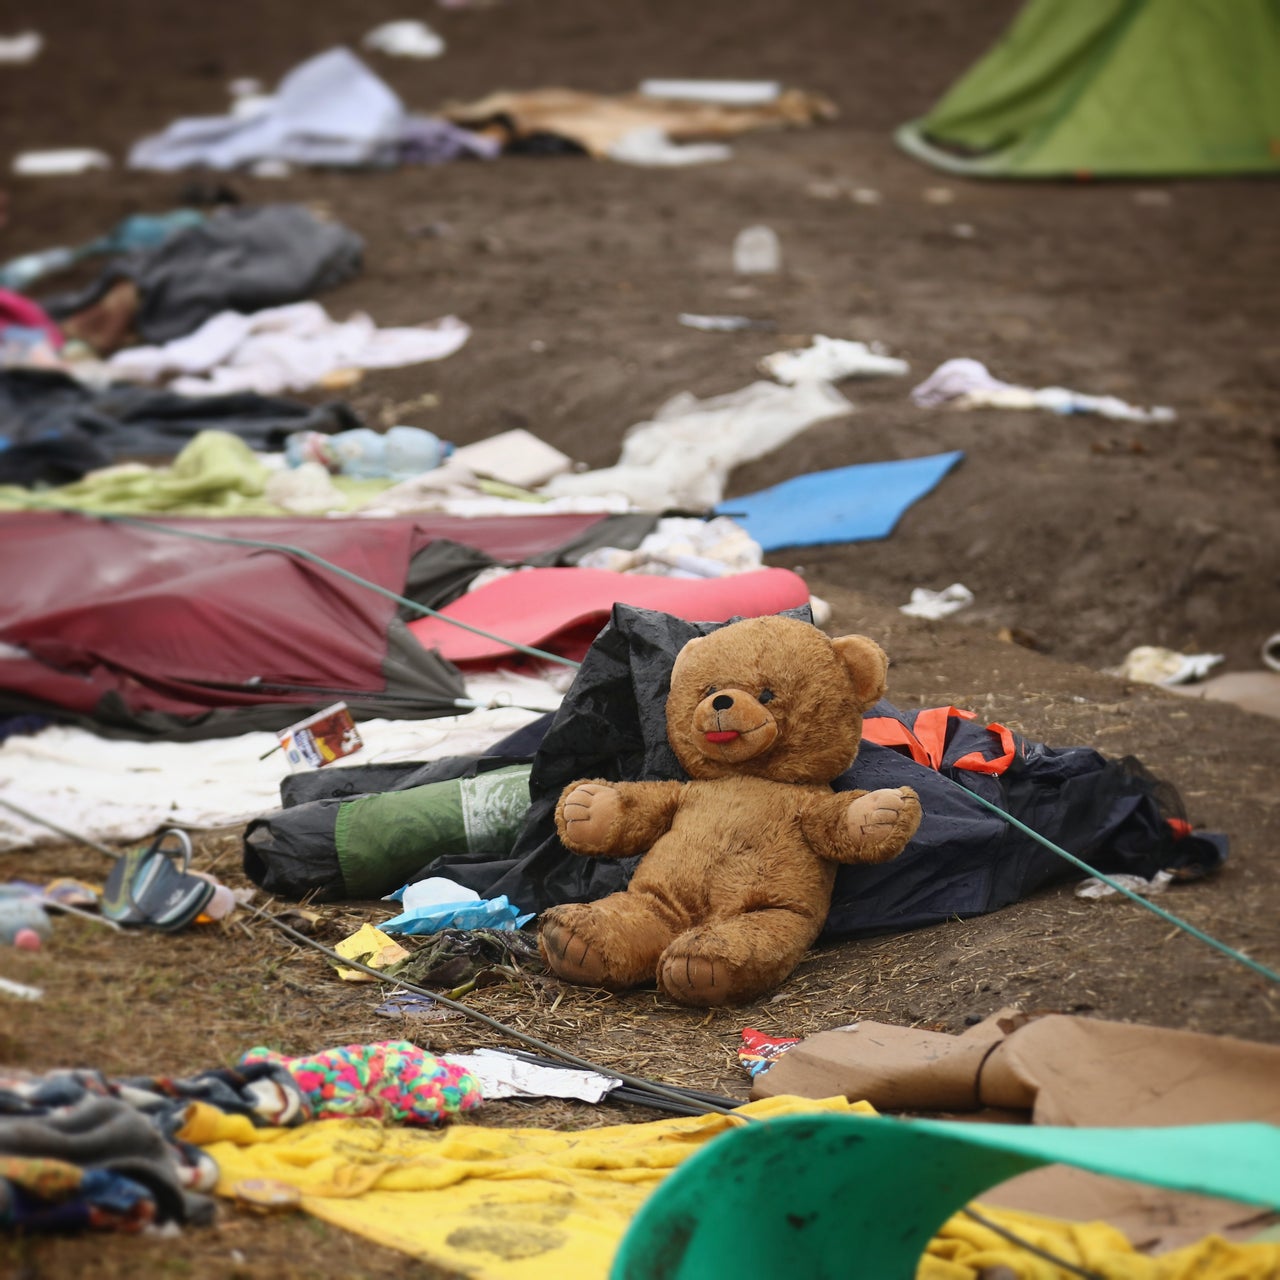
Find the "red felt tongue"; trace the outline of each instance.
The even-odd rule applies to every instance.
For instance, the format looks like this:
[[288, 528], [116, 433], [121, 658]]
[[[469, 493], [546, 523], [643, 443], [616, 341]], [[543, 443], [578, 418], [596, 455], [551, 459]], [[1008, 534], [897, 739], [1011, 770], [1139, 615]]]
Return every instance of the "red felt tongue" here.
[[712, 731], [705, 734], [707, 741], [714, 743], [719, 743], [731, 741], [740, 736], [739, 731]]

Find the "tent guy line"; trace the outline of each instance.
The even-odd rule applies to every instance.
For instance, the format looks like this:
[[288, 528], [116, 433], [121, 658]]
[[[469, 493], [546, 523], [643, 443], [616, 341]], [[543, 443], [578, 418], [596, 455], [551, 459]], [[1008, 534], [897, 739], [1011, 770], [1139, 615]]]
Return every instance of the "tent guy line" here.
[[1167, 922], [1257, 973], [1272, 982], [1280, 984], [1280, 974], [1217, 939], [1183, 919], [1152, 903], [1111, 876], [1093, 871], [1089, 864], [1041, 835], [1015, 817], [981, 796], [961, 786], [952, 779], [947, 779], [972, 799], [1073, 865], [1098, 879]]

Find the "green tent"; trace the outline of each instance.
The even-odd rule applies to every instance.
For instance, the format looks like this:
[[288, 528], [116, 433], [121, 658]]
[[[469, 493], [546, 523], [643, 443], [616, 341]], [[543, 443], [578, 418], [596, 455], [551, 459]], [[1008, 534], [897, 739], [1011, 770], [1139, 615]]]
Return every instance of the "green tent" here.
[[1185, 176], [1280, 172], [1280, 0], [1030, 0], [995, 46], [962, 77], [926, 117], [899, 127], [895, 138], [906, 151], [944, 170], [977, 176], [1026, 177]]

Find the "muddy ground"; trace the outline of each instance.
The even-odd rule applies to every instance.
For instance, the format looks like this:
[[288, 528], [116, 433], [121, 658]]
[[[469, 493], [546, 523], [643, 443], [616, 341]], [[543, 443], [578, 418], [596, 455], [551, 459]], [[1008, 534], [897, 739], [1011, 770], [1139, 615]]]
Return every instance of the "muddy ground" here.
[[[508, 3], [482, 9], [417, 8], [448, 40], [447, 56], [433, 63], [370, 61], [417, 110], [502, 89], [552, 85], [620, 92], [648, 75], [770, 77], [830, 95], [841, 117], [814, 130], [746, 136], [725, 165], [660, 172], [560, 156], [374, 174], [301, 173], [284, 180], [227, 179], [244, 202], [293, 199], [320, 204], [367, 239], [364, 275], [325, 299], [334, 314], [362, 308], [387, 325], [458, 314], [475, 327], [471, 343], [446, 363], [368, 376], [349, 397], [372, 421], [405, 420], [462, 443], [522, 424], [591, 466], [613, 462], [622, 432], [679, 390], [715, 395], [751, 382], [758, 357], [810, 333], [882, 341], [922, 378], [948, 356], [974, 355], [1010, 381], [1064, 386], [1177, 408], [1174, 424], [1136, 425], [1034, 413], [918, 411], [906, 396], [912, 380], [846, 384], [858, 414], [814, 428], [785, 450], [734, 473], [731, 495], [820, 468], [963, 449], [965, 461], [882, 542], [777, 553], [771, 562], [801, 570], [834, 608], [831, 629], [873, 633], [892, 655], [891, 694], [904, 707], [953, 702], [1054, 744], [1089, 743], [1112, 755], [1133, 754], [1180, 789], [1193, 823], [1229, 833], [1233, 856], [1217, 879], [1168, 894], [1165, 905], [1273, 967], [1280, 965], [1276, 919], [1280, 722], [1101, 675], [1137, 643], [1225, 654], [1225, 670], [1257, 670], [1260, 644], [1280, 626], [1280, 324], [1280, 190], [1265, 181], [983, 184], [939, 176], [896, 152], [888, 130], [926, 108], [1017, 8], [1011, 0], [684, 4]], [[1126, 902], [1082, 903], [1064, 888], [981, 919], [819, 951], [774, 1000], [743, 1010], [691, 1015], [646, 992], [604, 997], [524, 982], [476, 991], [474, 1005], [615, 1067], [744, 1097], [734, 1053], [742, 1025], [796, 1035], [864, 1017], [956, 1030], [1006, 1002], [1277, 1040], [1275, 988]], [[221, 113], [231, 77], [274, 79], [307, 56], [408, 11], [380, 0], [209, 4], [14, 0], [5, 24], [42, 30], [49, 46], [33, 66], [0, 71], [0, 166], [23, 147], [97, 145], [118, 158], [112, 172], [67, 179], [3, 179], [10, 205], [0, 255], [92, 238], [127, 212], [168, 208], [189, 196], [190, 176], [131, 175], [119, 163], [130, 141], [180, 115]], [[263, 924], [117, 942], [92, 926], [64, 922], [43, 954], [0, 957], [4, 973], [45, 986], [43, 1004], [5, 1010], [0, 1061], [37, 1069], [71, 1063], [121, 1073], [194, 1071], [266, 1042], [292, 1052], [405, 1031], [374, 1016], [371, 990], [346, 986]], [[219, 1228], [168, 1241], [101, 1239], [0, 1246], [0, 1268], [29, 1276], [416, 1276], [430, 1272], [307, 1220], [260, 1222], [228, 1214]], [[779, 232], [785, 270], [744, 284], [729, 263], [734, 233], [760, 221]], [[896, 612], [914, 585], [939, 587], [968, 584], [978, 603], [947, 623], [919, 623]], [[485, 1123], [588, 1124], [640, 1116], [629, 1109], [496, 1105]], [[99, 855], [51, 848], [0, 856], [0, 876], [102, 872]], [[774, 332], [699, 334], [675, 323], [684, 312], [741, 313], [774, 323]], [[199, 862], [237, 882], [238, 832], [202, 837]], [[431, 1033], [437, 1049], [496, 1041], [462, 1024]], [[878, 190], [879, 204], [855, 203], [853, 188]], [[399, 408], [432, 392], [436, 407]]]

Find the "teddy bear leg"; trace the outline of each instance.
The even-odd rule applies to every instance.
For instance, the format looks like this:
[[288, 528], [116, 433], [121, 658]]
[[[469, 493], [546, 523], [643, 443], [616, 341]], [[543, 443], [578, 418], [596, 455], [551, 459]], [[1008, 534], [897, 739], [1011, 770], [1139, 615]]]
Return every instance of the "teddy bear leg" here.
[[660, 919], [651, 903], [642, 896], [624, 891], [589, 904], [567, 904], [552, 908], [543, 915], [539, 935], [539, 948], [545, 962], [560, 977], [577, 984], [623, 990], [652, 981], [659, 956], [675, 935], [675, 931]]
[[675, 1001], [697, 1008], [747, 1002], [774, 989], [792, 972], [819, 932], [822, 923], [783, 909], [764, 909], [699, 926], [677, 937], [661, 956], [658, 969], [658, 986]]

